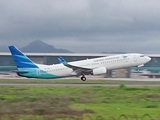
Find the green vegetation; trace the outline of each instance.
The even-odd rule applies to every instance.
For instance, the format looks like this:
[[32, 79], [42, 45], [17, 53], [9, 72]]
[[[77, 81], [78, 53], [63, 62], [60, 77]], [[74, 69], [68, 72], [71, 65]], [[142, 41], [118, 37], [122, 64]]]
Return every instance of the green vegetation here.
[[136, 88], [126, 87], [123, 83], [118, 87], [102, 87], [98, 86], [92, 87], [42, 87], [35, 86], [37, 87], [25, 86], [0, 86], [0, 120], [13, 120], [11, 119], [20, 120], [54, 120], [54, 119], [58, 120], [62, 120], [67, 118], [69, 120], [77, 118], [79, 120], [88, 120], [90, 116], [92, 120], [96, 120], [96, 118], [101, 116], [105, 120], [113, 118], [118, 118], [119, 116], [126, 117], [124, 116], [135, 117], [141, 117], [144, 115], [150, 115], [155, 118], [160, 114], [160, 88], [150, 88], [146, 87], [142, 88]]

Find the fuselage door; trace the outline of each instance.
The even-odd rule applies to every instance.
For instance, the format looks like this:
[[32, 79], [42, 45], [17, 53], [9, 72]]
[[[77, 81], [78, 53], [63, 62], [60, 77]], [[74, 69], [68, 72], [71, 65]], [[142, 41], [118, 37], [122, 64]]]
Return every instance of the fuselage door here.
[[123, 58], [126, 64], [127, 62], [128, 64], [128, 56], [124, 55], [126, 56], [123, 56]]
[[41, 69], [37, 69], [37, 76], [40, 76], [41, 75], [40, 70]]

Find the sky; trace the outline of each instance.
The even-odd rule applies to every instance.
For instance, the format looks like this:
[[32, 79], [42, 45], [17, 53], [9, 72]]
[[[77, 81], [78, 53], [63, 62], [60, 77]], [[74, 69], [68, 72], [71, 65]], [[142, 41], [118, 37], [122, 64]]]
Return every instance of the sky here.
[[18, 47], [23, 47], [36, 40], [41, 40], [46, 43], [52, 45], [57, 48], [67, 49], [73, 52], [82, 53], [90, 53], [113, 52], [133, 52], [155, 54], [160, 54], [160, 0], [0, 0], [0, 46], [16, 45]]

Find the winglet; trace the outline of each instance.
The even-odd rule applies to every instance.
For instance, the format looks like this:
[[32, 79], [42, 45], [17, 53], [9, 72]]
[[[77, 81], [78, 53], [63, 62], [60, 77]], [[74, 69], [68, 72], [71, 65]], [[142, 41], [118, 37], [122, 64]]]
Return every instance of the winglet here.
[[64, 57], [58, 57], [59, 62], [63, 64], [63, 65], [67, 65], [67, 62], [62, 58]]

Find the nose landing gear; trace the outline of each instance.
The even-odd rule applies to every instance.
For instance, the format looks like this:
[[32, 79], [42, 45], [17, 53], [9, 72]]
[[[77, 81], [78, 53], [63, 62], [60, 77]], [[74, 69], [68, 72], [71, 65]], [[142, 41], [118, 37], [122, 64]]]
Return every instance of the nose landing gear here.
[[140, 69], [139, 68], [145, 65], [140, 65], [138, 66], [137, 67], [137, 72], [140, 72]]

